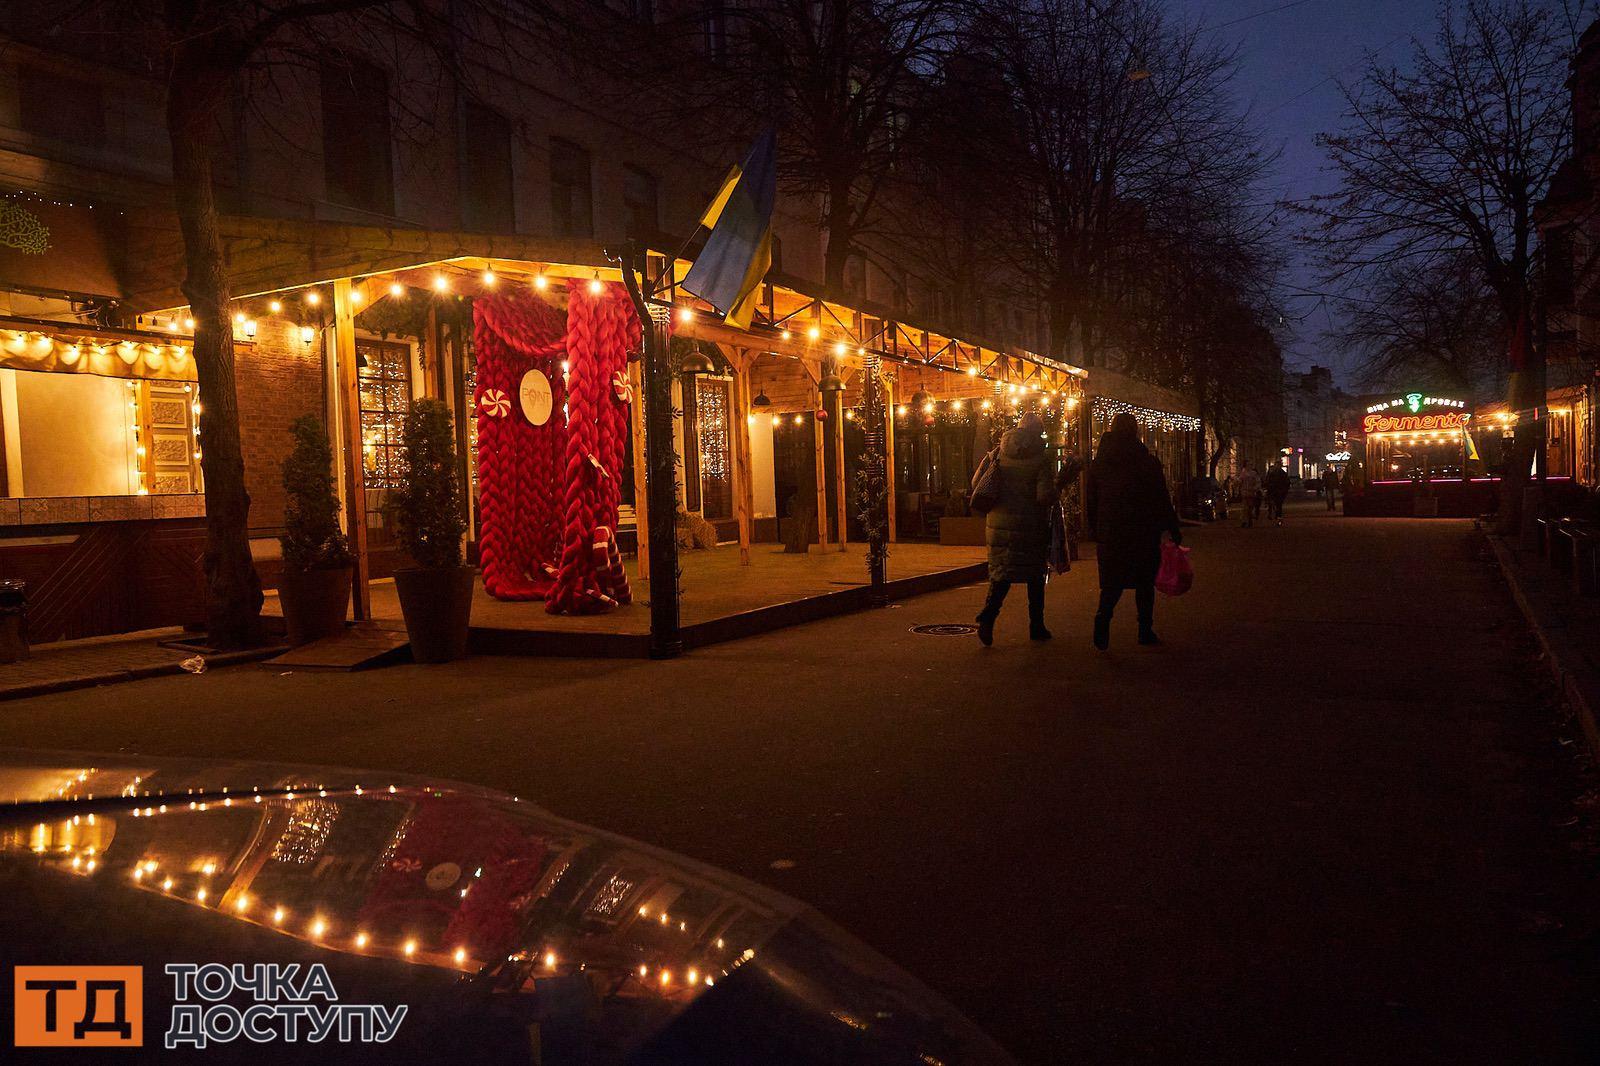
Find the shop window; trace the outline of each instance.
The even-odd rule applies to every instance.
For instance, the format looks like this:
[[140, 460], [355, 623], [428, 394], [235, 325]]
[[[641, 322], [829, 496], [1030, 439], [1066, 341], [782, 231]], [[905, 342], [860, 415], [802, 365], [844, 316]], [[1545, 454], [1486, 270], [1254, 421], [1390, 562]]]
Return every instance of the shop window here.
[[99, 84], [50, 70], [25, 66], [18, 73], [20, 125], [28, 132], [88, 147], [104, 148], [106, 107], [103, 89]]
[[460, 200], [463, 226], [470, 231], [508, 233], [514, 231], [514, 195], [511, 124], [504, 116], [490, 108], [469, 101], [463, 104], [460, 129]]
[[409, 345], [358, 339], [357, 344], [359, 366], [358, 375], [363, 446], [364, 483], [367, 488], [383, 490], [398, 487], [403, 471], [401, 450], [403, 422], [412, 398]]
[[732, 458], [730, 428], [730, 403], [729, 382], [721, 379], [697, 378], [696, 383], [696, 401], [701, 513], [710, 522], [732, 518]]
[[394, 207], [388, 80], [382, 69], [357, 61], [325, 62], [320, 75], [325, 193], [329, 202], [352, 209], [392, 216]]
[[93, 375], [0, 369], [0, 447], [3, 494], [12, 497], [37, 498], [196, 493], [202, 491], [197, 430], [198, 397], [192, 382], [139, 381]]
[[654, 174], [636, 166], [624, 165], [624, 202], [627, 213], [627, 235], [631, 237], [648, 237], [659, 233], [659, 182]]
[[584, 148], [566, 140], [552, 137], [550, 148], [550, 172], [553, 234], [559, 237], [588, 237], [593, 235], [592, 172], [590, 155]]

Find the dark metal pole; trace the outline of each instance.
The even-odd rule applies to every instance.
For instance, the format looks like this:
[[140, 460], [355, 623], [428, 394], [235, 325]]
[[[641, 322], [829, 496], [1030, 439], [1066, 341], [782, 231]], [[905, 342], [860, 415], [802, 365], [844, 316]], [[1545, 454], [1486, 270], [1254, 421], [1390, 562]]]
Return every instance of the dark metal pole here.
[[631, 246], [622, 257], [612, 257], [619, 263], [625, 285], [640, 322], [643, 335], [643, 392], [645, 435], [647, 544], [640, 547], [648, 552], [651, 619], [651, 658], [673, 658], [683, 651], [680, 628], [679, 577], [676, 535], [676, 458], [673, 445], [671, 389], [670, 323], [656, 321], [650, 314], [640, 287], [642, 255]]

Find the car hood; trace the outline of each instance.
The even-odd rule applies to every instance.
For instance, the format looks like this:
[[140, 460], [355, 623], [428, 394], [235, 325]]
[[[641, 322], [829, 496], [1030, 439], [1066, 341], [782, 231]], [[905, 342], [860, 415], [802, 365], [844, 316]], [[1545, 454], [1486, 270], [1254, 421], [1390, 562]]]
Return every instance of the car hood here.
[[[567, 1063], [899, 1062], [927, 1064], [1010, 1061], [998, 1047], [933, 992], [809, 908], [759, 885], [662, 850], [562, 818], [518, 797], [456, 782], [319, 767], [29, 752], [0, 754], [0, 949], [11, 965], [142, 967], [146, 1045], [159, 1048], [184, 1006], [210, 1004], [183, 996], [171, 968], [217, 965], [245, 978], [259, 966], [321, 965], [343, 1003], [406, 1005], [405, 1020], [393, 1042], [381, 1048], [361, 1041], [317, 1046], [314, 1061], [385, 1061], [466, 1051], [488, 1062]], [[269, 1051], [248, 1041], [212, 1041], [197, 1057], [254, 1061]], [[275, 1062], [310, 1048], [281, 1041], [269, 1052]]]

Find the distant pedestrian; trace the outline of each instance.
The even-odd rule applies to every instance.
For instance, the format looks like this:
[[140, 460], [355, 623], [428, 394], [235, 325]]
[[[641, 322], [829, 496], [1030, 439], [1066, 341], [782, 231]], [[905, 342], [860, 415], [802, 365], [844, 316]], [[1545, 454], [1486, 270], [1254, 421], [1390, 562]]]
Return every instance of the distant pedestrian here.
[[1241, 526], [1245, 528], [1252, 528], [1260, 514], [1262, 489], [1261, 479], [1258, 473], [1249, 462], [1245, 461], [1242, 465], [1239, 475], [1239, 490], [1242, 508], [1245, 516]]
[[1322, 482], [1326, 499], [1327, 510], [1332, 511], [1336, 510], [1336, 497], [1340, 479], [1337, 471], [1330, 467], [1322, 475]]
[[1269, 518], [1282, 525], [1284, 505], [1290, 488], [1290, 478], [1283, 466], [1275, 464], [1268, 469], [1264, 481], [1264, 488], [1267, 499]]
[[1039, 415], [1029, 412], [1002, 438], [997, 459], [997, 499], [985, 518], [989, 584], [987, 599], [976, 620], [980, 640], [985, 646], [992, 645], [995, 621], [1013, 582], [1023, 582], [1027, 588], [1030, 640], [1047, 640], [1052, 637], [1044, 623], [1045, 576], [1050, 538], [1049, 508], [1056, 504], [1058, 492], [1056, 462], [1044, 438], [1044, 427]]
[[1125, 411], [1114, 418], [1109, 430], [1103, 435], [1089, 467], [1086, 518], [1096, 540], [1100, 590], [1098, 610], [1094, 620], [1093, 641], [1098, 649], [1108, 648], [1112, 614], [1125, 588], [1134, 588], [1140, 644], [1159, 644], [1153, 625], [1154, 584], [1160, 562], [1162, 532], [1167, 532], [1175, 543], [1182, 543], [1182, 533], [1160, 462], [1139, 439], [1137, 422], [1132, 414]]

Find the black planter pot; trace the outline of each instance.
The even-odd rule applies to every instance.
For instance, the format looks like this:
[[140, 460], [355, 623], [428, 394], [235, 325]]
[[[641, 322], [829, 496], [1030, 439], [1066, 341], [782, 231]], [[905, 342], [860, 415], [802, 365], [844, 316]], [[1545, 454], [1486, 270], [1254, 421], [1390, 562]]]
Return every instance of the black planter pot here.
[[282, 573], [278, 588], [289, 644], [297, 647], [343, 631], [352, 589], [352, 571], [349, 566], [333, 569], [298, 570], [287, 568]]
[[470, 567], [428, 569], [414, 568], [397, 570], [394, 577], [414, 661], [420, 663], [442, 663], [466, 656], [475, 570]]

